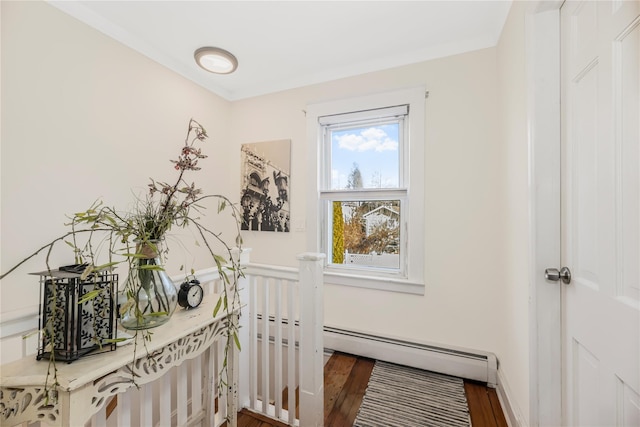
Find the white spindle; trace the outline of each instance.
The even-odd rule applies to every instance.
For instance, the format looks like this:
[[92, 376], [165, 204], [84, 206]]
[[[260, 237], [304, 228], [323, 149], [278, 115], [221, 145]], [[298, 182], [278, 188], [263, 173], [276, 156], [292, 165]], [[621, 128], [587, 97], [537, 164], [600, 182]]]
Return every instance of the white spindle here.
[[219, 388], [217, 387], [221, 381], [228, 381], [229, 379], [228, 370], [226, 377], [221, 377], [219, 376], [223, 369], [225, 354], [226, 339], [222, 339], [216, 347], [216, 355], [215, 359], [216, 361], [214, 375], [216, 379], [216, 387], [214, 390], [214, 398], [218, 398], [218, 420], [224, 419], [227, 415], [226, 411], [227, 409], [227, 395], [224, 393], [218, 395]]
[[274, 304], [275, 320], [274, 343], [274, 375], [275, 413], [277, 418], [282, 418], [282, 394], [283, 390], [282, 381], [283, 372], [282, 367], [283, 363], [282, 356], [282, 303], [282, 281], [276, 279], [274, 286], [275, 295]]
[[23, 339], [21, 343], [21, 355], [22, 357], [26, 357], [28, 353], [27, 344], [27, 340], [25, 339]]
[[262, 410], [264, 414], [268, 413], [269, 401], [269, 318], [269, 280], [267, 277], [264, 281], [262, 288], [262, 326], [261, 335], [262, 333], [261, 360], [262, 386], [261, 388]]
[[158, 406], [159, 414], [159, 421], [161, 426], [171, 426], [171, 396], [172, 390], [171, 377], [171, 373], [169, 373], [164, 375], [158, 380], [160, 385], [159, 390], [159, 398], [157, 402]]
[[117, 408], [116, 410], [117, 414], [117, 425], [120, 427], [127, 427], [131, 426], [131, 400], [132, 390], [130, 387], [125, 393], [118, 395]]
[[91, 419], [91, 427], [106, 427], [106, 409], [107, 405], [104, 405]]
[[[249, 370], [251, 357], [250, 330], [251, 308], [250, 304], [242, 308], [242, 314], [239, 319], [239, 339], [241, 346], [241, 350], [238, 357], [239, 361], [238, 377], [238, 395], [237, 408], [250, 407], [250, 376], [251, 368]], [[245, 277], [240, 277], [238, 281], [238, 293], [241, 304], [247, 304], [250, 300], [250, 281]], [[240, 266], [243, 270], [250, 263], [250, 249], [243, 249], [240, 255]]]
[[188, 368], [186, 363], [183, 363], [177, 367], [176, 390], [176, 396], [177, 425], [182, 426], [186, 425], [188, 417], [188, 390]]
[[[238, 410], [237, 406], [238, 396], [238, 372], [239, 366], [238, 349], [233, 340], [228, 350], [228, 363], [227, 367], [228, 371], [228, 386], [226, 396], [227, 400], [226, 405], [226, 413], [229, 421], [228, 425], [231, 427], [237, 427], [237, 414]], [[237, 317], [234, 314], [234, 321], [237, 321]]]
[[192, 415], [199, 417], [202, 410], [202, 395], [203, 385], [202, 368], [203, 358], [202, 355], [190, 361], [191, 373], [191, 401]]
[[217, 374], [213, 368], [214, 351], [215, 345], [203, 352], [202, 371], [204, 379], [203, 400], [208, 411], [205, 415], [204, 426], [209, 427], [215, 426], [215, 418], [216, 414], [214, 402], [215, 402], [214, 385], [215, 378]]
[[140, 392], [140, 426], [149, 426], [153, 425], [153, 383], [142, 385]]
[[[218, 379], [218, 372], [216, 369], [215, 355], [217, 346], [213, 346], [205, 352], [205, 358], [202, 366], [205, 373], [205, 401], [210, 409], [207, 415], [207, 423], [204, 425], [217, 426], [220, 410], [216, 411], [215, 408], [215, 402], [217, 397], [216, 382]], [[220, 402], [218, 402], [218, 409], [220, 406]]]
[[296, 414], [295, 408], [296, 375], [296, 359], [295, 336], [295, 311], [294, 286], [292, 282], [287, 282], [287, 298], [288, 336], [288, 346], [287, 350], [288, 358], [288, 369], [287, 373], [288, 391], [288, 421], [289, 425], [293, 425]]
[[250, 278], [250, 300], [249, 304], [250, 340], [250, 385], [249, 383], [250, 390], [249, 394], [250, 398], [250, 408], [256, 410], [257, 410], [258, 389], [257, 383], [258, 385], [258, 357], [258, 342], [257, 338], [258, 334], [258, 308], [257, 304], [258, 284], [258, 279], [255, 275]]
[[322, 326], [324, 322], [323, 310], [323, 261], [326, 255], [306, 253], [298, 256], [300, 263], [300, 285], [299, 289], [301, 305], [300, 310], [300, 378], [299, 396], [300, 400], [300, 426], [322, 426], [324, 419], [324, 406], [323, 395], [324, 391], [323, 368], [323, 359], [324, 351], [323, 347]]

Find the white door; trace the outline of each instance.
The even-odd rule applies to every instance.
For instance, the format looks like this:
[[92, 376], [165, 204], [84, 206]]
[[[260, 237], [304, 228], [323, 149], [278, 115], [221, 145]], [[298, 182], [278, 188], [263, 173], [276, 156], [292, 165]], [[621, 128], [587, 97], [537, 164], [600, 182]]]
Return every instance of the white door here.
[[640, 144], [640, 16], [640, 1], [567, 1], [561, 9], [562, 140], [562, 263], [571, 270], [571, 283], [563, 286], [563, 424], [579, 426], [640, 426]]

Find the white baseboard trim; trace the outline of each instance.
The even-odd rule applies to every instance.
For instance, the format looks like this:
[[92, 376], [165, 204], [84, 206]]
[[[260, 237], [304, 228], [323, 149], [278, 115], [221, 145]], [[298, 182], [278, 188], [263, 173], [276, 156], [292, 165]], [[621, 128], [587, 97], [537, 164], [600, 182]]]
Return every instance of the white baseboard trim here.
[[417, 343], [399, 339], [384, 337], [325, 326], [324, 331], [324, 348], [362, 356], [432, 371], [468, 379], [485, 382], [491, 387], [497, 387], [497, 357], [492, 353], [462, 348], [422, 343]]
[[512, 393], [508, 384], [502, 372], [498, 370], [498, 384], [496, 390], [502, 409], [509, 427], [526, 427], [529, 425], [518, 406], [513, 404]]

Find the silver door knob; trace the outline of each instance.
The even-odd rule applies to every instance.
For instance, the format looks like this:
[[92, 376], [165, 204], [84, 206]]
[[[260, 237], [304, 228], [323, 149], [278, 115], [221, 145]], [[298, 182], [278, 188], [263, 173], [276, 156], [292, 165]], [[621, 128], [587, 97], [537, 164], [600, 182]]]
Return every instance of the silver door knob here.
[[568, 267], [563, 267], [559, 270], [555, 268], [547, 268], [545, 271], [545, 279], [547, 280], [556, 282], [561, 280], [565, 284], [570, 284], [571, 280], [571, 273]]

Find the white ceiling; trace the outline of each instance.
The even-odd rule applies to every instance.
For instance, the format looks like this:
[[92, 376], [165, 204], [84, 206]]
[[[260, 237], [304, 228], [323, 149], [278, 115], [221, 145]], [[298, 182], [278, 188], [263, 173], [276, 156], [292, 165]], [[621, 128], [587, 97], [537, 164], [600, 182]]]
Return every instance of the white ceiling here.
[[[56, 7], [228, 100], [235, 100], [408, 64], [496, 45], [511, 4], [510, 0], [438, 1], [129, 1], [49, 1]], [[228, 75], [215, 75], [201, 69], [194, 63], [193, 52], [201, 46], [214, 46], [228, 50], [238, 58], [239, 66], [235, 73]]]

